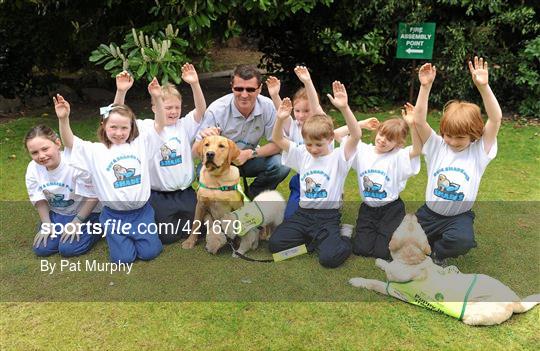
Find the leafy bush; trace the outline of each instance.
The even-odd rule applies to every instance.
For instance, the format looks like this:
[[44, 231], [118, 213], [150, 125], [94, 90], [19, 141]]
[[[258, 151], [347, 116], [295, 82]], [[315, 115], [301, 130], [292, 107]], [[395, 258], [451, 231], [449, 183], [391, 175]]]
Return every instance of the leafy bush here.
[[[89, 64], [88, 56], [113, 74], [127, 66], [138, 77], [149, 77], [150, 73], [176, 81], [179, 63], [191, 58], [199, 62], [199, 69], [206, 70], [212, 67], [206, 53], [212, 44], [242, 34], [256, 38], [264, 55], [261, 65], [271, 72], [280, 74], [282, 79], [293, 78], [292, 70], [296, 64], [305, 64], [311, 69], [314, 80], [322, 92], [335, 78], [342, 81], [359, 104], [368, 108], [378, 99], [403, 102], [408, 96], [412, 70], [424, 62], [395, 59], [398, 23], [437, 22], [433, 62], [439, 69], [432, 95], [432, 106], [439, 107], [448, 100], [456, 98], [479, 102], [480, 98], [469, 78], [467, 63], [475, 54], [487, 58], [491, 68], [490, 82], [505, 111], [514, 110], [529, 116], [540, 116], [538, 37], [540, 33], [540, 23], [537, 19], [540, 6], [539, 1], [481, 0], [428, 0], [424, 1], [366, 0], [361, 2], [354, 0], [256, 0], [169, 0], [165, 1], [125, 0], [107, 0], [85, 1], [62, 0], [0, 1], [0, 67], [2, 79], [0, 86], [2, 93], [31, 91], [36, 83], [33, 72], [46, 73], [77, 69]], [[175, 29], [175, 38], [185, 38], [176, 43], [171, 40], [171, 56], [161, 55], [168, 35], [160, 32], [169, 22]], [[137, 27], [136, 38], [141, 30], [150, 40], [141, 51], [130, 31]], [[150, 41], [151, 36], [156, 40], [156, 48]], [[100, 43], [113, 43], [98, 47]], [[122, 43], [118, 54], [118, 42]]]
[[155, 36], [145, 34], [142, 30], [137, 32], [133, 27], [130, 33], [125, 36], [124, 41], [120, 48], [114, 42], [108, 45], [102, 44], [95, 50], [92, 53], [89, 60], [97, 65], [104, 65], [104, 69], [110, 72], [112, 77], [114, 77], [123, 70], [129, 70], [136, 80], [144, 76], [149, 83], [154, 77], [160, 77], [162, 84], [167, 83], [171, 79], [178, 85], [181, 80], [181, 65], [188, 61], [185, 50], [188, 46], [188, 42], [178, 37], [178, 29], [174, 30], [170, 24], [166, 27], [165, 32], [160, 32]]
[[[518, 2], [503, 0], [483, 1], [455, 0], [428, 0], [420, 3], [390, 0], [368, 0], [360, 3], [350, 0], [320, 2], [312, 1], [308, 16], [303, 11], [275, 17], [268, 24], [258, 16], [244, 16], [240, 23], [242, 27], [251, 29], [251, 34], [260, 38], [260, 49], [263, 53], [264, 66], [271, 72], [292, 72], [292, 68], [299, 63], [305, 64], [313, 70], [312, 75], [321, 90], [336, 78], [346, 84], [351, 95], [364, 106], [371, 96], [402, 102], [408, 97], [413, 61], [395, 59], [398, 23], [437, 22], [433, 63], [438, 67], [438, 75], [431, 97], [432, 106], [440, 107], [449, 99], [463, 99], [480, 103], [480, 97], [471, 81], [466, 63], [476, 55], [485, 57], [490, 64], [490, 82], [505, 111], [515, 109], [530, 116], [540, 116], [538, 85], [538, 57], [534, 52], [532, 41], [540, 32], [540, 24], [537, 20], [539, 6], [537, 2], [527, 1]], [[424, 63], [417, 60], [415, 69]]]
[[17, 95], [23, 97], [29, 95], [46, 93], [50, 79], [42, 79], [43, 76], [57, 75], [63, 71], [76, 71], [86, 66], [89, 54], [101, 41], [117, 40], [124, 29], [142, 25], [148, 18], [146, 9], [148, 2], [144, 0], [131, 0], [127, 6], [123, 0], [74, 1], [70, 0], [15, 0], [11, 1], [0, 1], [0, 77], [0, 94], [6, 96]]
[[520, 55], [521, 59], [518, 68], [519, 75], [516, 80], [518, 86], [522, 87], [526, 94], [524, 98], [520, 103], [518, 109], [519, 113], [525, 116], [540, 116], [540, 35], [527, 44], [525, 48]]

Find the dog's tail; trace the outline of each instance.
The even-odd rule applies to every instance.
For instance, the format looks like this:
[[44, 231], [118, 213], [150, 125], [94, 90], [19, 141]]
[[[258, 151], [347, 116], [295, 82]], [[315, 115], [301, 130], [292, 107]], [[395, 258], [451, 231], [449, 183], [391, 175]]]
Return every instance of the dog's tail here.
[[514, 304], [514, 313], [523, 313], [528, 311], [538, 304], [540, 303], [540, 294], [534, 294], [536, 295], [531, 295], [525, 298], [520, 302]]

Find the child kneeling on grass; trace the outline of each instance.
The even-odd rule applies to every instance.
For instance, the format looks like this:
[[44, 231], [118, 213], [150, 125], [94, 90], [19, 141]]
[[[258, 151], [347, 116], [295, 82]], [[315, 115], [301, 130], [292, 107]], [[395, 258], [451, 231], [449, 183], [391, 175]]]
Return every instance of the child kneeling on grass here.
[[[353, 253], [357, 255], [386, 259], [390, 259], [389, 243], [393, 234], [402, 221], [405, 215], [405, 205], [398, 195], [404, 190], [408, 178], [419, 173], [420, 165], [421, 141], [414, 127], [414, 106], [407, 102], [402, 113], [403, 118], [392, 118], [378, 125], [374, 144], [366, 144], [360, 141], [358, 145], [358, 152], [353, 161], [352, 167], [357, 173], [360, 195], [363, 201], [359, 209], [356, 224], [356, 234], [353, 240]], [[412, 146], [404, 148], [409, 129], [411, 131], [412, 141]], [[341, 133], [342, 127], [335, 132]]]
[[69, 124], [70, 106], [59, 94], [55, 100], [55, 109], [59, 119], [61, 136], [66, 146], [73, 148], [71, 161], [73, 166], [90, 173], [96, 188], [97, 197], [104, 206], [100, 218], [101, 227], [105, 233], [109, 249], [109, 254], [111, 262], [130, 263], [137, 259], [152, 260], [162, 252], [162, 244], [157, 234], [151, 230], [155, 226], [154, 211], [148, 201], [150, 196], [149, 155], [153, 155], [161, 145], [158, 137], [152, 137], [150, 133], [158, 133], [163, 129], [165, 116], [162, 104], [162, 90], [155, 78], [147, 87], [156, 106], [156, 118], [154, 127], [150, 127], [146, 130], [137, 128], [135, 115], [127, 105], [115, 105], [105, 108], [102, 114], [98, 135], [100, 142], [94, 143], [82, 140], [74, 136]]
[[41, 221], [40, 229], [34, 238], [33, 251], [38, 256], [48, 256], [58, 252], [65, 257], [75, 256], [87, 253], [102, 236], [92, 235], [89, 224], [99, 221], [99, 213], [94, 213], [98, 201], [89, 174], [70, 166], [71, 149], [66, 147], [62, 152], [60, 138], [49, 126], [39, 125], [29, 130], [25, 136], [24, 143], [32, 159], [28, 165], [25, 178], [28, 194], [31, 202], [35, 206]]
[[429, 63], [424, 64], [419, 70], [420, 89], [415, 109], [415, 125], [423, 144], [422, 152], [425, 156], [428, 178], [426, 193], [426, 203], [416, 211], [416, 215], [420, 224], [425, 231], [432, 249], [433, 261], [437, 264], [444, 264], [447, 257], [455, 257], [467, 253], [471, 248], [476, 247], [473, 226], [475, 215], [471, 209], [477, 196], [481, 178], [486, 168], [497, 154], [497, 135], [501, 124], [502, 112], [497, 100], [488, 83], [488, 64], [482, 58], [474, 57], [474, 63], [469, 62], [469, 68], [473, 82], [480, 93], [489, 119], [484, 125], [479, 107], [471, 103], [452, 100], [446, 104], [440, 123], [440, 136], [429, 126], [426, 119], [429, 93], [436, 75], [436, 68]]
[[274, 142], [283, 150], [283, 164], [294, 169], [299, 173], [301, 190], [299, 207], [293, 215], [276, 228], [269, 241], [269, 250], [274, 253], [306, 243], [309, 253], [318, 249], [320, 265], [331, 268], [339, 267], [350, 255], [351, 251], [350, 237], [340, 235], [341, 200], [345, 179], [350, 169], [360, 136], [360, 128], [349, 106], [345, 86], [336, 80], [333, 84], [334, 97], [328, 95], [332, 103], [344, 116], [351, 135], [339, 148], [331, 150], [330, 146], [334, 138], [334, 128], [332, 120], [329, 116], [321, 114], [312, 116], [304, 122], [302, 129], [304, 145], [298, 145], [283, 137], [283, 123], [290, 115], [292, 108], [291, 99], [284, 99], [278, 111], [272, 137]]

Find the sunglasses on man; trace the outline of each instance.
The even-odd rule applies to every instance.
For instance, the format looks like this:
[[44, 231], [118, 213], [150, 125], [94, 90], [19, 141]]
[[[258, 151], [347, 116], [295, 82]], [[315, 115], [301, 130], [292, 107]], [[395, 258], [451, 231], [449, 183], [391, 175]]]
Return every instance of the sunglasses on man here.
[[233, 87], [232, 89], [236, 92], [243, 92], [244, 90], [248, 92], [249, 93], [253, 93], [259, 88], [249, 87]]

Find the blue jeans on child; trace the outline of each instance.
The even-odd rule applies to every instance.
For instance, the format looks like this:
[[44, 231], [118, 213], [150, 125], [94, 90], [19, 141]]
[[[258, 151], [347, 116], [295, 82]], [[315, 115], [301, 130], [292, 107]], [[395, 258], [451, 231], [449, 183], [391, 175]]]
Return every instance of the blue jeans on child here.
[[[38, 256], [48, 256], [57, 253], [65, 257], [70, 257], [84, 254], [89, 251], [92, 247], [102, 236], [98, 234], [92, 234], [87, 225], [83, 224], [80, 228], [82, 232], [79, 237], [79, 240], [74, 239], [70, 244], [71, 239], [69, 239], [63, 243], [60, 242], [61, 237], [61, 233], [54, 236], [50, 234], [47, 239], [47, 243], [44, 247], [41, 243], [39, 247], [33, 246], [33, 252]], [[75, 215], [63, 215], [50, 211], [49, 214], [52, 224], [58, 224], [64, 226], [72, 221]], [[99, 213], [93, 213], [87, 218], [87, 222], [91, 224], [99, 222]], [[50, 228], [51, 232], [54, 228]]]
[[[137, 258], [143, 260], [151, 260], [158, 256], [161, 252], [163, 247], [157, 233], [153, 232], [152, 224], [155, 224], [154, 215], [154, 211], [148, 201], [144, 206], [138, 209], [125, 211], [114, 210], [104, 206], [100, 217], [102, 228], [106, 233], [106, 237], [109, 249], [110, 262], [130, 263], [134, 262]], [[129, 229], [125, 224], [130, 224]]]

